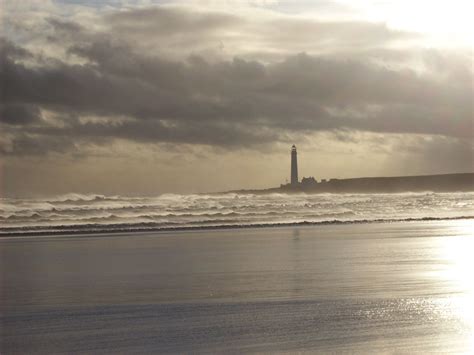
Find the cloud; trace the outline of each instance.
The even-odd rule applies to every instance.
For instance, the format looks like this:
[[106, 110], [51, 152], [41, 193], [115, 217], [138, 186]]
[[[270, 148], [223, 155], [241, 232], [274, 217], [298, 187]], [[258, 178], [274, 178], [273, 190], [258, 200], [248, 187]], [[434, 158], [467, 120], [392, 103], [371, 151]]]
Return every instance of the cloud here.
[[235, 15], [224, 13], [215, 12], [193, 11], [175, 7], [153, 7], [151, 8], [145, 8], [128, 11], [124, 11], [114, 12], [105, 16], [105, 21], [110, 27], [110, 29], [122, 34], [138, 34], [142, 36], [156, 35], [160, 37], [174, 36], [178, 36], [183, 34], [206, 35], [223, 29], [235, 27], [243, 24], [245, 20]]
[[[62, 50], [45, 53], [9, 39], [2, 39], [0, 78], [2, 85], [1, 119], [4, 131], [12, 137], [5, 154], [27, 154], [34, 144], [41, 153], [66, 151], [86, 142], [106, 143], [118, 139], [149, 143], [198, 144], [234, 149], [244, 146], [258, 147], [273, 142], [287, 142], [296, 137], [323, 131], [354, 131], [388, 133], [411, 133], [469, 139], [473, 137], [472, 72], [468, 57], [445, 55], [436, 50], [391, 49], [389, 44], [418, 37], [407, 32], [390, 30], [384, 24], [357, 22], [319, 22], [313, 19], [268, 14], [259, 20], [228, 13], [197, 10], [192, 8], [162, 6], [107, 12], [100, 16], [96, 27], [88, 27], [73, 17], [67, 20], [50, 17], [42, 24], [48, 28], [48, 39]], [[54, 122], [41, 115], [42, 111], [54, 112]], [[422, 71], [411, 60], [421, 54]], [[220, 46], [226, 49], [224, 55], [216, 55]], [[211, 54], [204, 49], [214, 46], [218, 49]], [[91, 115], [102, 119], [88, 120]]]
[[114, 33], [124, 41], [132, 43], [141, 50], [151, 51], [176, 58], [190, 53], [223, 59], [230, 59], [235, 56], [257, 60], [265, 59], [269, 61], [282, 60], [285, 56], [301, 52], [316, 54], [339, 53], [343, 51], [359, 51], [419, 39], [420, 35], [416, 33], [390, 29], [383, 23], [375, 23], [353, 20], [331, 21], [299, 16], [290, 16], [270, 11], [261, 11], [254, 9], [246, 11], [212, 10], [202, 11], [203, 7], [177, 6], [160, 6], [111, 13], [105, 16], [103, 23], [108, 33]]
[[12, 104], [6, 105], [0, 104], [0, 121], [10, 125], [27, 125], [40, 120], [40, 109], [36, 106], [24, 104]]

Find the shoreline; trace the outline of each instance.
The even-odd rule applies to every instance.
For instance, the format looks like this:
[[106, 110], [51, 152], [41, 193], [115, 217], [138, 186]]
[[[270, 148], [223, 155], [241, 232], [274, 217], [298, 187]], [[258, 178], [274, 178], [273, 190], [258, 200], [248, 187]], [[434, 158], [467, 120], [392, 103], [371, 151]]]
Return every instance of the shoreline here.
[[424, 221], [275, 228], [109, 234], [9, 238], [1, 239], [3, 284], [0, 300], [3, 312], [3, 352], [34, 353], [102, 352], [105, 347], [117, 353], [207, 353], [281, 351], [295, 353], [305, 350], [311, 352], [377, 351], [383, 353], [395, 350], [402, 353], [444, 351], [465, 352], [470, 349], [470, 337], [473, 327], [468, 309], [470, 305], [472, 226], [474, 219], [464, 220]]
[[6, 238], [44, 236], [79, 235], [97, 235], [131, 233], [156, 232], [170, 232], [218, 230], [255, 229], [267, 228], [290, 227], [320, 226], [337, 225], [374, 224], [413, 222], [450, 221], [455, 220], [473, 220], [474, 216], [461, 216], [457, 217], [431, 217], [387, 219], [359, 220], [348, 220], [350, 221], [339, 220], [290, 222], [272, 223], [240, 224], [196, 226], [160, 227], [148, 227], [144, 226], [135, 228], [129, 225], [123, 225], [123, 228], [118, 225], [109, 225], [108, 228], [100, 228], [98, 225], [95, 230], [92, 225], [86, 225], [78, 227], [77, 225], [63, 226], [61, 230], [45, 230], [53, 227], [46, 227], [36, 230], [15, 230], [11, 232], [7, 231], [0, 231], [0, 240]]

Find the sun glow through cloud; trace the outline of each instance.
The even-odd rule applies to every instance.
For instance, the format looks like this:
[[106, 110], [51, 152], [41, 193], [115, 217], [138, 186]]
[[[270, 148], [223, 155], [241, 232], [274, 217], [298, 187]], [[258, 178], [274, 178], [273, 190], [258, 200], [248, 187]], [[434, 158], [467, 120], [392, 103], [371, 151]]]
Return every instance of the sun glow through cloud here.
[[[343, 17], [349, 20], [356, 19], [362, 21], [383, 22], [390, 28], [421, 33], [424, 46], [432, 46], [441, 45], [451, 47], [465, 47], [474, 45], [474, 26], [472, 20], [472, 13], [474, 13], [474, 3], [468, 0], [440, 1], [419, 0], [415, 1], [403, 0], [393, 1], [342, 0], [335, 2], [323, 2], [331, 5], [326, 7], [334, 9], [328, 16], [334, 18]], [[312, 3], [308, 2], [306, 6], [317, 8], [319, 2]], [[300, 12], [305, 13], [305, 7], [301, 6]], [[345, 7], [347, 11], [341, 12], [341, 7]], [[320, 12], [314, 11], [316, 17]]]

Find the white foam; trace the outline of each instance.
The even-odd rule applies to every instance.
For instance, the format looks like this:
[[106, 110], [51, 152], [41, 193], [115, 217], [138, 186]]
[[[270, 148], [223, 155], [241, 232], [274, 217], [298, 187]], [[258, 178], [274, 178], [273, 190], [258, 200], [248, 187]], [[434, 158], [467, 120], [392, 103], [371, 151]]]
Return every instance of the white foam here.
[[419, 218], [455, 218], [474, 215], [474, 193], [422, 193], [384, 194], [289, 194], [278, 193], [257, 195], [236, 193], [197, 195], [166, 194], [152, 197], [130, 197], [97, 195], [69, 194], [46, 199], [1, 199], [0, 206], [1, 233], [16, 228], [31, 230], [52, 226], [76, 226], [93, 225], [99, 228], [103, 226], [144, 224], [169, 225], [181, 227], [196, 226], [291, 223], [307, 222], [312, 223], [324, 222], [336, 219], [343, 222]]

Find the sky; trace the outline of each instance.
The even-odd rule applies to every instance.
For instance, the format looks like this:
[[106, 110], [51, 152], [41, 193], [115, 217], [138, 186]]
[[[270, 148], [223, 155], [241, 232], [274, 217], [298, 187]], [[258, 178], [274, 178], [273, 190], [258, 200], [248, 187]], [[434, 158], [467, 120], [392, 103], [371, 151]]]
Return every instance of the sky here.
[[64, 194], [70, 192], [115, 195], [150, 195], [274, 187], [290, 179], [290, 145], [297, 144], [300, 176], [313, 176], [317, 179], [474, 172], [474, 95], [473, 58], [474, 28], [470, 17], [474, 9], [470, 1], [353, 1], [254, 0], [184, 1], [2, 0], [0, 4], [0, 195], [5, 198]]

